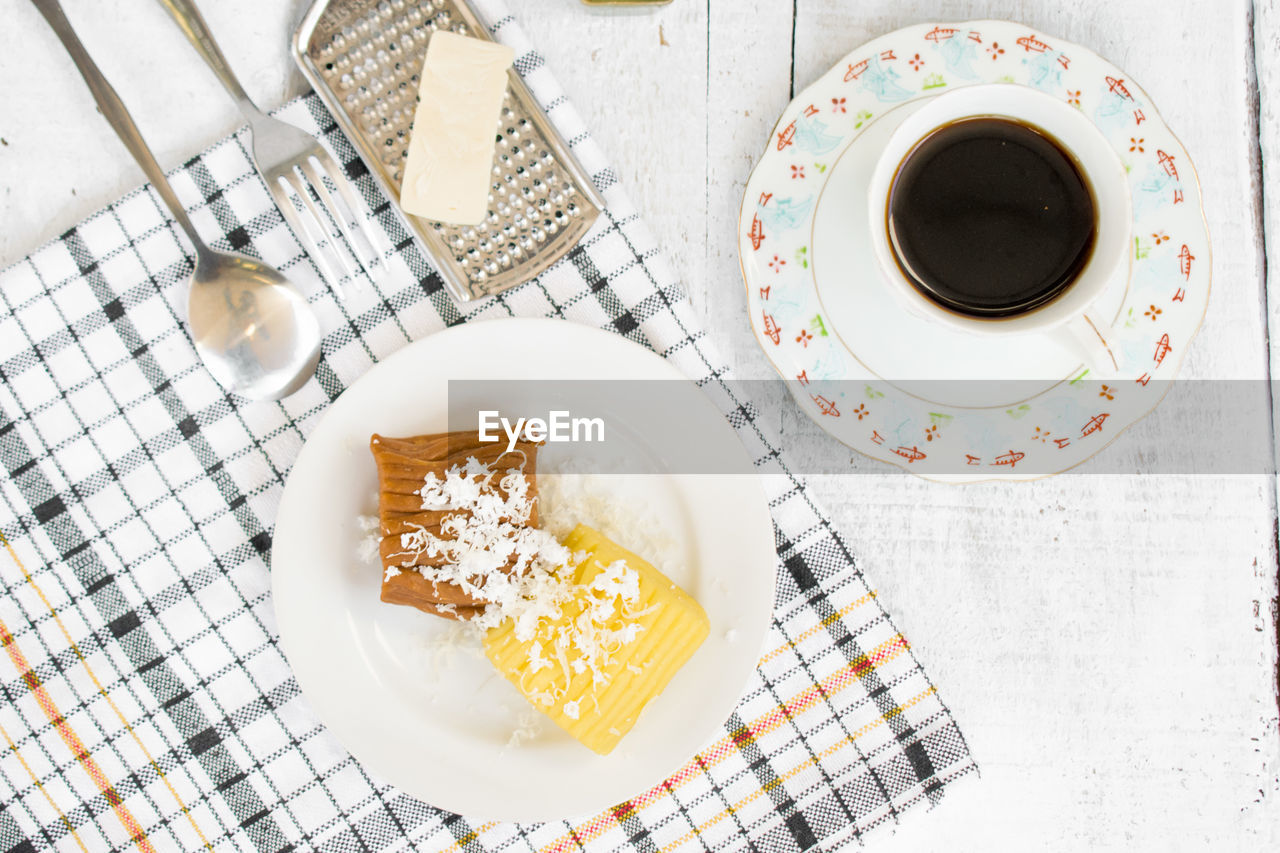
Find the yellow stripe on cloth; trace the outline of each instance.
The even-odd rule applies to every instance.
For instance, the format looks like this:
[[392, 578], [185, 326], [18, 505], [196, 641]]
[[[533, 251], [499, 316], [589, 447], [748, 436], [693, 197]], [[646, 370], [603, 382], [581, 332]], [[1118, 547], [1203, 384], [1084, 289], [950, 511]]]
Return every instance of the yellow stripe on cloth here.
[[825, 629], [838, 620], [848, 615], [858, 608], [874, 600], [877, 595], [876, 591], [871, 591], [837, 611], [822, 619], [820, 623], [805, 630], [790, 641], [766, 654], [759, 660], [758, 665], [762, 666], [770, 660], [787, 650], [795, 647], [815, 634]]
[[788, 771], [779, 775], [768, 783], [719, 813], [675, 841], [660, 849], [660, 853], [666, 853], [681, 846], [730, 815], [735, 813], [753, 801], [784, 782], [853, 743], [858, 738], [936, 692], [936, 688], [931, 686], [906, 702], [893, 708], [883, 716], [865, 725], [847, 737], [835, 743]]
[[152, 755], [115, 702], [108, 694], [76, 643], [72, 639], [63, 621], [21, 560], [8, 540], [0, 532], [0, 542], [22, 574], [26, 582], [31, 586], [52, 616], [71, 649], [72, 649], [100, 695], [104, 698], [144, 755], [159, 778], [173, 797], [179, 808], [199, 837], [204, 847], [212, 852], [213, 848], [181, 797], [170, 781], [160, 769]]
[[[835, 695], [858, 681], [862, 676], [893, 659], [907, 649], [906, 639], [900, 634], [896, 634], [870, 652], [862, 655], [819, 683], [813, 684], [755, 721], [722, 738], [687, 764], [669, 779], [631, 800], [630, 805], [637, 812], [688, 781], [737, 752], [741, 742], [758, 737], [772, 731], [824, 699]], [[595, 839], [618, 820], [614, 809], [605, 811], [543, 848], [543, 853], [568, 853], [580, 844]], [[856, 738], [899, 713], [919, 698], [906, 705], [896, 707], [869, 726], [865, 726], [852, 736]]]
[[104, 796], [138, 848], [145, 853], [155, 853], [155, 849], [139, 824], [98, 764], [89, 753], [78, 735], [62, 714], [49, 693], [30, 666], [12, 634], [0, 619], [0, 646], [5, 649], [18, 674], [50, 721], [65, 744]]
[[82, 850], [88, 853], [87, 849], [75, 829], [39, 779], [23, 756], [18, 750], [16, 744], [1, 724], [0, 732], [11, 750], [28, 774], [37, 788], [44, 796], [68, 830], [71, 836]]

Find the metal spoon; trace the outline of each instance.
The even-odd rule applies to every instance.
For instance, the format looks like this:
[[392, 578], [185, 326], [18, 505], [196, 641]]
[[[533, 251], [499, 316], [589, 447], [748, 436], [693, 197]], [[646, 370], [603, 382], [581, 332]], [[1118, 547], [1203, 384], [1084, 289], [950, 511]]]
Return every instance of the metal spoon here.
[[188, 301], [188, 320], [196, 351], [218, 383], [248, 399], [278, 399], [293, 393], [314, 374], [320, 353], [320, 330], [318, 321], [296, 286], [270, 265], [242, 255], [212, 250], [201, 240], [120, 99], [89, 56], [67, 20], [57, 0], [31, 0], [61, 40], [90, 88], [103, 115], [107, 118], [195, 248], [196, 258]]

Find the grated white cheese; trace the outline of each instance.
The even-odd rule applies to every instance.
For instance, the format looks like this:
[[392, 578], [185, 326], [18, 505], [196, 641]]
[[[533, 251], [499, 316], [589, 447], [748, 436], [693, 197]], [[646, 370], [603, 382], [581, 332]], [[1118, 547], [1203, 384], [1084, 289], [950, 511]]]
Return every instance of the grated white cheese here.
[[652, 508], [641, 498], [619, 501], [606, 476], [595, 469], [571, 459], [540, 465], [539, 490], [540, 525], [558, 536], [564, 536], [580, 523], [596, 529], [612, 540], [637, 553], [642, 553], [658, 569], [669, 576], [679, 567], [678, 544], [667, 533], [667, 525], [661, 523]]
[[534, 740], [541, 732], [541, 726], [542, 716], [537, 710], [530, 706], [526, 706], [517, 719], [511, 735], [506, 745], [511, 748], [518, 747], [525, 742]]
[[[546, 530], [527, 526], [534, 504], [522, 466], [510, 469], [495, 483], [495, 470], [471, 456], [464, 464], [451, 466], [441, 480], [433, 471], [427, 474], [420, 492], [423, 510], [459, 511], [441, 521], [439, 537], [422, 526], [401, 535], [402, 565], [412, 567], [433, 583], [453, 584], [473, 596], [490, 602], [472, 622], [481, 629], [492, 627], [511, 617], [515, 622], [517, 635], [523, 642], [532, 638], [538, 619], [558, 614], [560, 605], [571, 597], [570, 579], [578, 560]], [[440, 566], [412, 566], [421, 555], [445, 559]]]
[[[438, 536], [421, 526], [400, 536], [405, 568], [411, 566], [431, 582], [454, 584], [488, 603], [480, 614], [444, 639], [440, 652], [446, 664], [452, 662], [452, 641], [466, 635], [478, 638], [486, 630], [511, 618], [517, 641], [529, 644], [527, 676], [548, 668], [560, 670], [552, 688], [529, 695], [530, 702], [552, 710], [558, 703], [566, 716], [577, 720], [583, 712], [577, 700], [568, 700], [565, 694], [574, 676], [589, 672], [592, 694], [609, 683], [608, 671], [615, 655], [644, 631], [637, 620], [658, 605], [640, 609], [639, 574], [621, 559], [605, 567], [586, 585], [574, 585], [573, 575], [587, 554], [570, 552], [552, 533], [573, 529], [563, 515], [550, 518], [543, 503], [542, 521], [548, 529], [527, 527], [535, 504], [522, 465], [508, 470], [495, 484], [495, 470], [471, 456], [462, 464], [449, 467], [442, 478], [429, 472], [419, 493], [425, 510], [457, 513], [444, 516]], [[573, 521], [615, 529], [620, 516], [602, 494], [583, 490], [579, 500], [554, 502], [557, 507], [572, 507], [583, 514]], [[660, 526], [636, 515], [629, 541], [653, 542], [649, 531]], [[564, 604], [576, 600], [582, 608], [573, 619], [561, 625]], [[444, 560], [440, 566], [412, 566], [423, 554]], [[602, 523], [598, 517], [606, 509], [616, 523]], [[512, 736], [512, 745], [522, 740], [519, 728]]]
[[482, 633], [471, 623], [463, 621], [449, 621], [444, 623], [443, 630], [438, 631], [429, 641], [429, 646], [438, 661], [450, 665], [459, 653], [483, 657], [482, 642]]
[[472, 657], [484, 659], [483, 643], [483, 634], [470, 622], [454, 621], [444, 623], [439, 629], [423, 639], [422, 646], [426, 673], [431, 681], [438, 681], [444, 673], [453, 669], [458, 657]]
[[376, 515], [363, 515], [356, 516], [356, 523], [361, 535], [356, 544], [356, 555], [360, 561], [367, 564], [379, 562], [380, 534], [380, 521]]

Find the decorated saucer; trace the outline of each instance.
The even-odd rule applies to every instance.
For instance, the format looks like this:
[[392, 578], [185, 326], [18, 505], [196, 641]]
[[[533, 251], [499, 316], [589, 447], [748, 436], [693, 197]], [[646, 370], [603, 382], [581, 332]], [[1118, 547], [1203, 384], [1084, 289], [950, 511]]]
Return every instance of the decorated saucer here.
[[[906, 27], [858, 48], [797, 97], [785, 110], [747, 184], [740, 215], [739, 248], [753, 331], [803, 410], [826, 431], [855, 450], [934, 480], [1029, 479], [1065, 471], [1090, 458], [1157, 405], [1174, 377], [1206, 310], [1210, 287], [1210, 248], [1195, 171], [1186, 152], [1155, 111], [1149, 96], [1122, 71], [1089, 51], [1010, 21], [976, 21]], [[865, 194], [876, 159], [895, 127], [931, 97], [963, 86], [999, 82], [1032, 86], [1084, 112], [1104, 134], [1124, 165], [1134, 205], [1128, 269], [1115, 277], [1097, 305], [1111, 319], [1125, 365], [1120, 377], [1097, 381], [1072, 351], [1047, 337], [1032, 335], [991, 339], [945, 329], [903, 310], [884, 286], [871, 247]]]

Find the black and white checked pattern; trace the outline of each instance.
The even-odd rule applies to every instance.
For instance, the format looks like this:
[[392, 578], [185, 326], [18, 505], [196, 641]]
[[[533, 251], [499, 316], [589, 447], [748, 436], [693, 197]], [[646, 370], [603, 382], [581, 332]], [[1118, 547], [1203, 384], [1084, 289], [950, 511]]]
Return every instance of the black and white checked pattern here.
[[[313, 95], [286, 106], [282, 116], [326, 137], [395, 247], [394, 275], [339, 302], [327, 291], [253, 170], [241, 136], [226, 138], [176, 171], [171, 180], [197, 227], [214, 245], [262, 256], [303, 286], [328, 332], [316, 381], [280, 404], [248, 404], [223, 392], [199, 363], [180, 318], [192, 260], [151, 190], [138, 189], [0, 275], [0, 529], [14, 553], [0, 553], [0, 738], [9, 749], [0, 751], [0, 852], [69, 849], [367, 850], [722, 849], [798, 850], [842, 845], [918, 804], [936, 802], [949, 782], [974, 770], [963, 739], [920, 667], [857, 569], [849, 550], [756, 423], [752, 406], [723, 382], [728, 371], [698, 328], [682, 289], [558, 86], [510, 16], [486, 1], [496, 36], [516, 48], [521, 72], [608, 199], [608, 209], [580, 247], [537, 280], [462, 310], [408, 237], [330, 117]], [[778, 598], [768, 652], [720, 740], [663, 789], [609, 813], [558, 824], [483, 826], [427, 806], [373, 778], [315, 721], [277, 645], [266, 558], [282, 483], [304, 439], [333, 398], [383, 356], [446, 325], [512, 315], [554, 317], [614, 330], [665, 355], [702, 384], [734, 424], [765, 479], [777, 530]], [[70, 729], [108, 785], [96, 782], [60, 732]], [[142, 828], [132, 841], [121, 808]]]

